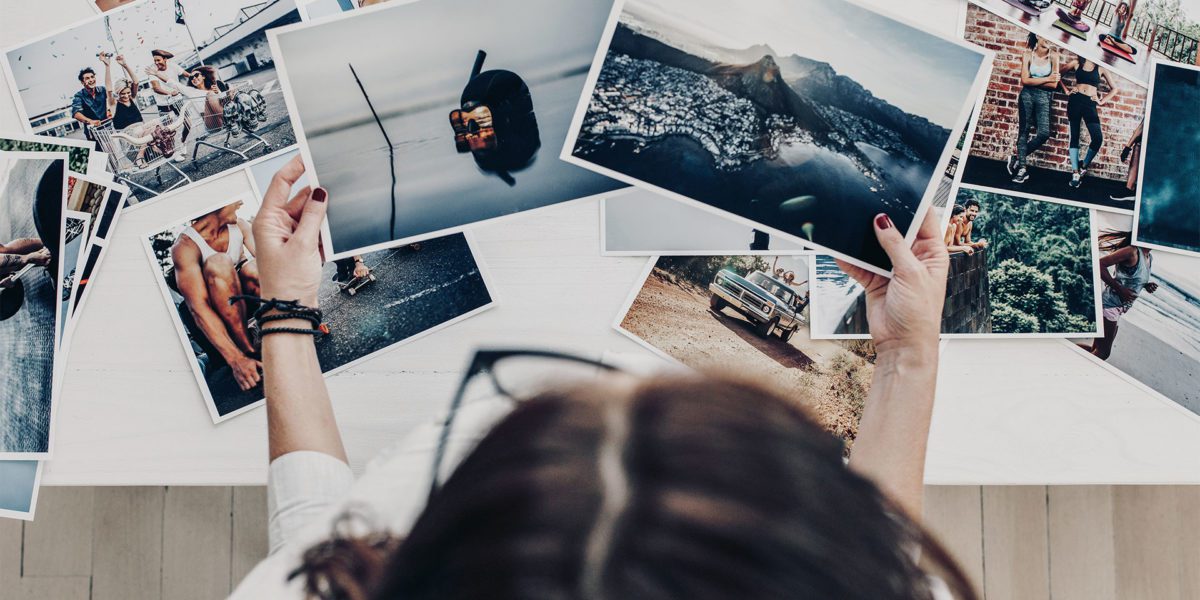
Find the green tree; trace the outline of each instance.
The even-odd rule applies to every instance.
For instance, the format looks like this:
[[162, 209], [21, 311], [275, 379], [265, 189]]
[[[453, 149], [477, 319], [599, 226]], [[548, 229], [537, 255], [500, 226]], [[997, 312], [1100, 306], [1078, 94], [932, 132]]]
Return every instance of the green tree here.
[[981, 203], [981, 214], [975, 221], [973, 238], [989, 240], [988, 258], [993, 331], [1006, 333], [1029, 332], [1081, 333], [1093, 330], [1095, 318], [1090, 213], [1088, 209], [985, 192], [962, 189], [956, 201], [961, 204], [973, 198]]

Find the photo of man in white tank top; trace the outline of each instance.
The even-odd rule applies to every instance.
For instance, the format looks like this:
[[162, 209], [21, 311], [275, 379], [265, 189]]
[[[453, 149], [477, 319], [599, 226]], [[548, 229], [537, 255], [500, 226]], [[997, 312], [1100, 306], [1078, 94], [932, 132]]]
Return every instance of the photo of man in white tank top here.
[[250, 223], [238, 216], [237, 212], [243, 206], [240, 200], [195, 219], [180, 234], [171, 249], [176, 284], [196, 325], [229, 366], [238, 385], [244, 390], [250, 390], [259, 384], [261, 366], [256, 348], [250, 337], [247, 326], [248, 311], [244, 301], [238, 300], [231, 303], [230, 299], [239, 295], [259, 296], [259, 279], [254, 257], [254, 241]]

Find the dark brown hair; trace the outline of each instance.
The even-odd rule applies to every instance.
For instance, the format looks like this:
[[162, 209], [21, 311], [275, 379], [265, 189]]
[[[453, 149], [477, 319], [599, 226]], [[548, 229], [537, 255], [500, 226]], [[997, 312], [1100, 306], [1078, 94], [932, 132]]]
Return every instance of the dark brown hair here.
[[1105, 230], [1098, 236], [1098, 245], [1101, 251], [1105, 253], [1111, 253], [1132, 245], [1132, 231], [1110, 230]]
[[[337, 537], [310, 550], [303, 568], [309, 591], [320, 598], [434, 600], [465, 598], [631, 598], [648, 599], [812, 598], [931, 599], [930, 579], [914, 558], [920, 552], [960, 598], [976, 598], [965, 578], [944, 549], [865, 478], [844, 466], [842, 442], [817, 426], [794, 402], [754, 384], [728, 378], [646, 379], [628, 390], [602, 386], [546, 394], [526, 401], [491, 431], [457, 468], [420, 517], [405, 540], [392, 546]], [[348, 557], [320, 561], [316, 570], [309, 568], [312, 557], [347, 550]]]

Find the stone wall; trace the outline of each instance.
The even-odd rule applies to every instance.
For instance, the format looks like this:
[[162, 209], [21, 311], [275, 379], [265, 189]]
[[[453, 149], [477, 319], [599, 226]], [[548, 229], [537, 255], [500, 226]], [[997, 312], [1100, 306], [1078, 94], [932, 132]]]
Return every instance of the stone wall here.
[[951, 254], [951, 262], [947, 285], [947, 292], [943, 312], [942, 333], [991, 333], [990, 296], [987, 259], [988, 251], [986, 248], [969, 255], [960, 252]]

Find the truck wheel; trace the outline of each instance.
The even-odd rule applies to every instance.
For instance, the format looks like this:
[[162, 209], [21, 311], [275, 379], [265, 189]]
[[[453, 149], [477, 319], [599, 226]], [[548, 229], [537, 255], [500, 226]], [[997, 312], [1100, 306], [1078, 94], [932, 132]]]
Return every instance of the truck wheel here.
[[794, 329], [783, 331], [780, 336], [784, 342], [789, 342], [792, 338], [796, 332], [798, 328], [792, 328]]
[[713, 311], [720, 312], [726, 305], [726, 303], [720, 296], [713, 294], [710, 298], [710, 307]]
[[777, 330], [777, 321], [773, 319], [758, 325], [757, 332], [761, 337], [768, 338]]

